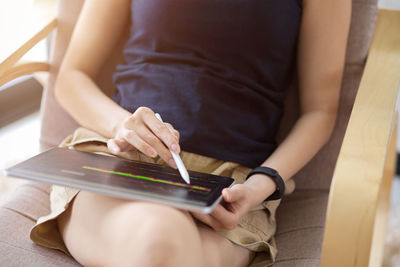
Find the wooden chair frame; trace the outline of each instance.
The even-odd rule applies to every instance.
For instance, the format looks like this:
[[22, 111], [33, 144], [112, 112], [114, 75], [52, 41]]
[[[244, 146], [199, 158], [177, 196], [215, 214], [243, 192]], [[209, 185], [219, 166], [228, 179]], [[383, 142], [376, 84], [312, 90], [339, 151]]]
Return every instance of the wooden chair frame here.
[[[398, 117], [397, 101], [400, 78], [400, 17], [400, 11], [385, 10], [379, 9], [374, 35], [363, 74], [337, 162], [330, 190], [322, 253], [321, 266], [381, 266], [387, 221], [392, 179], [394, 175], [396, 154], [396, 137]], [[57, 26], [57, 18], [53, 18], [2, 62], [0, 64], [0, 86], [20, 76], [42, 71], [48, 71], [50, 67], [48, 62], [38, 62], [18, 63], [22, 56], [41, 40], [47, 37]]]

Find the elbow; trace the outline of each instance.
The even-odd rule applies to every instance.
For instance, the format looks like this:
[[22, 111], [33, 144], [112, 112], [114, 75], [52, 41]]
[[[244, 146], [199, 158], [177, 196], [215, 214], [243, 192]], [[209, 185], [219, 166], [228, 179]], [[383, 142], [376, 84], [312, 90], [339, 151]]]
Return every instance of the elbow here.
[[337, 115], [337, 111], [331, 110], [330, 111], [326, 110], [314, 110], [303, 114], [299, 119], [303, 120], [310, 132], [314, 134], [315, 141], [321, 144], [321, 146], [325, 145], [330, 139], [333, 133], [335, 128]]
[[307, 109], [303, 109], [301, 112], [300, 118], [304, 118], [307, 122], [307, 125], [311, 132], [315, 133], [320, 141], [325, 145], [330, 139], [334, 131], [338, 115], [339, 106], [337, 101], [330, 101], [320, 105], [316, 107], [307, 107]]
[[323, 121], [324, 126], [323, 128], [325, 129], [324, 134], [325, 138], [324, 143], [325, 144], [330, 140], [333, 134], [335, 127], [338, 114], [337, 110], [333, 112], [324, 112]]
[[64, 76], [65, 76], [65, 72], [61, 71], [60, 70], [56, 78], [54, 86], [54, 95], [57, 102], [62, 106], [63, 106], [63, 101], [65, 93], [65, 85], [63, 81], [65, 81], [66, 80]]
[[54, 95], [56, 100], [60, 105], [62, 107], [65, 109], [67, 108], [67, 104], [71, 101], [68, 101], [73, 97], [73, 93], [74, 83], [73, 85], [74, 79], [74, 70], [70, 69], [63, 68], [61, 67], [59, 72], [56, 78], [54, 86]]

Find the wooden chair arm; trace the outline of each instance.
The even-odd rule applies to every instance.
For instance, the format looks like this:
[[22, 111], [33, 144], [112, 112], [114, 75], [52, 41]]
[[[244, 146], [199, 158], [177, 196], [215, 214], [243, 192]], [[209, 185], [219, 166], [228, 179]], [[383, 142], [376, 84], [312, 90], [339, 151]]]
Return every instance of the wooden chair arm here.
[[371, 45], [367, 61], [338, 159], [332, 181], [328, 205], [322, 253], [322, 266], [381, 266], [383, 246], [387, 220], [391, 183], [393, 177], [396, 154], [397, 109], [396, 104], [400, 80], [400, 11], [379, 10], [373, 41]]
[[23, 63], [17, 64], [20, 59], [32, 48], [40, 41], [47, 37], [57, 26], [57, 19], [54, 17], [42, 28], [31, 37], [11, 54], [7, 57], [4, 61], [0, 62], [0, 86], [20, 76], [29, 74], [40, 71], [49, 71], [49, 64], [44, 62], [35, 62]]

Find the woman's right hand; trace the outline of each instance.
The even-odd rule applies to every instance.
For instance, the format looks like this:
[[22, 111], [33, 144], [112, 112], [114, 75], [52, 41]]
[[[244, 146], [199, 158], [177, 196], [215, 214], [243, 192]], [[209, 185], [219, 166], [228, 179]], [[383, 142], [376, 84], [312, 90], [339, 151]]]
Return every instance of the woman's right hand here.
[[137, 149], [146, 155], [152, 158], [156, 157], [158, 155], [173, 168], [177, 168], [176, 164], [169, 150], [170, 149], [176, 153], [180, 153], [179, 138], [180, 136], [178, 131], [174, 129], [172, 125], [168, 123], [162, 122], [156, 118], [154, 111], [146, 107], [140, 107], [130, 116], [120, 123], [114, 138], [109, 139], [107, 144], [110, 151], [115, 154], [136, 148]]

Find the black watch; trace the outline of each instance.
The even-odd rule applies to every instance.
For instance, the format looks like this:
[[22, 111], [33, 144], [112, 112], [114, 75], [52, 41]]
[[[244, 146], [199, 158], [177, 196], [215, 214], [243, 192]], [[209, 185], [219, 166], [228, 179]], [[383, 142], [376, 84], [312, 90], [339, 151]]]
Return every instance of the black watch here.
[[285, 184], [283, 180], [277, 171], [271, 168], [262, 166], [259, 166], [250, 171], [251, 172], [247, 175], [246, 180], [252, 175], [257, 173], [264, 174], [265, 174], [272, 179], [275, 183], [277, 187], [276, 191], [266, 199], [266, 201], [273, 200], [281, 199], [283, 197], [285, 189]]

